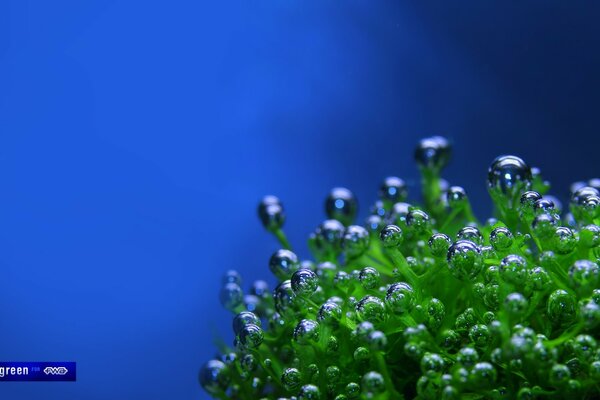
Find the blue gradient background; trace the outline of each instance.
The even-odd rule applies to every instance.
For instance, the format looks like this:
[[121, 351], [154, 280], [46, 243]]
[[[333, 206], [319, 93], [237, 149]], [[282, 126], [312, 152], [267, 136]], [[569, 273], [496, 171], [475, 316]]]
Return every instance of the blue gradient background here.
[[280, 195], [288, 212], [287, 232], [302, 256], [307, 256], [305, 237], [323, 218], [322, 199], [333, 185], [347, 185], [357, 194], [363, 218], [383, 176], [396, 173], [409, 181], [416, 193], [417, 174], [411, 158], [414, 144], [423, 135], [444, 134], [455, 142], [455, 155], [446, 175], [452, 183], [466, 186], [480, 216], [489, 211], [484, 183], [487, 166], [498, 153], [516, 153], [538, 167], [555, 185], [555, 194], [565, 197], [570, 181], [599, 176], [600, 25], [598, 7], [576, 7], [560, 1], [506, 3], [429, 1], [414, 2], [320, 1], [62, 1], [3, 0], [0, 5], [0, 357], [4, 361], [69, 360], [78, 362], [78, 383], [0, 383], [1, 399], [206, 399], [196, 382], [198, 367], [214, 354], [213, 337], [220, 335], [231, 341], [230, 318], [218, 303], [219, 280], [224, 269], [239, 268], [246, 282], [268, 275], [267, 260], [277, 243], [261, 229], [255, 214], [256, 201], [265, 193]]

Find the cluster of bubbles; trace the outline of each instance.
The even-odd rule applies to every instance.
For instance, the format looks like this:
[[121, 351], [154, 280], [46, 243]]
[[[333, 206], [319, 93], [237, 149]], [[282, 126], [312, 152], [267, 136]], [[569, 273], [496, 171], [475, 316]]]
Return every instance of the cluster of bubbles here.
[[245, 293], [238, 272], [226, 272], [220, 296], [222, 305], [233, 313], [234, 347], [223, 347], [219, 356], [202, 366], [199, 377], [202, 387], [216, 399], [395, 399], [415, 397], [421, 399], [489, 398], [493, 399], [572, 398], [600, 398], [600, 266], [600, 179], [572, 184], [568, 211], [555, 198], [545, 193], [550, 189], [537, 168], [531, 168], [517, 156], [500, 156], [493, 161], [488, 172], [488, 187], [497, 215], [482, 224], [475, 220], [465, 188], [450, 185], [439, 176], [452, 155], [449, 142], [440, 136], [421, 140], [414, 155], [422, 174], [425, 208], [408, 202], [408, 187], [400, 177], [386, 177], [379, 188], [379, 195], [363, 225], [354, 224], [359, 204], [350, 189], [334, 187], [325, 200], [326, 218], [308, 238], [314, 260], [301, 260], [291, 249], [282, 230], [286, 218], [280, 199], [269, 195], [260, 202], [257, 212], [264, 227], [278, 238], [282, 246], [269, 260], [269, 269], [278, 282], [272, 292], [265, 281], [255, 281]]

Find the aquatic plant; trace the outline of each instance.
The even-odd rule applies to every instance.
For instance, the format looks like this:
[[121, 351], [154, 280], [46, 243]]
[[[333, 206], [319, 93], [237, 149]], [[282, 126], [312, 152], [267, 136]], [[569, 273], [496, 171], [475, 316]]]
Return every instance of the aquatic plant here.
[[600, 398], [600, 272], [600, 179], [573, 184], [568, 213], [554, 197], [546, 195], [549, 187], [537, 168], [531, 168], [517, 156], [500, 156], [489, 166], [488, 189], [496, 216], [480, 224], [473, 213], [465, 188], [449, 185], [440, 175], [450, 158], [451, 146], [442, 136], [421, 140], [414, 154], [422, 176], [423, 206], [407, 203], [407, 184], [397, 176], [384, 179], [365, 225], [353, 225], [359, 207], [351, 190], [335, 187], [324, 201], [327, 217], [308, 238], [314, 261], [300, 260], [292, 250], [282, 230], [285, 220], [283, 204], [274, 195], [263, 198], [257, 212], [265, 228], [274, 234], [282, 246], [269, 260], [269, 269], [279, 282], [271, 293], [265, 281], [256, 281], [244, 295], [239, 274], [233, 270], [225, 274], [221, 295], [222, 305], [233, 313], [234, 346], [222, 346], [220, 358], [208, 361], [200, 370], [199, 381], [208, 394], [220, 399], [425, 399]]

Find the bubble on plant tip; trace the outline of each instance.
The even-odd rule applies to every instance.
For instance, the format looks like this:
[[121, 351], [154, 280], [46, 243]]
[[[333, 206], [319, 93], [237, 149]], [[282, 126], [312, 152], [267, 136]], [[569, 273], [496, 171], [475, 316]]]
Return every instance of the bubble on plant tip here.
[[281, 381], [283, 385], [287, 391], [292, 392], [296, 390], [300, 387], [302, 380], [302, 376], [300, 372], [297, 368], [286, 368], [283, 372], [281, 376]]
[[240, 366], [244, 372], [249, 373], [253, 371], [257, 368], [258, 364], [256, 358], [251, 354], [246, 354], [241, 358], [240, 362]]
[[537, 236], [541, 238], [547, 238], [551, 236], [555, 231], [558, 222], [556, 217], [550, 214], [541, 214], [536, 216], [531, 224], [532, 232]]
[[556, 211], [554, 202], [551, 200], [546, 198], [542, 198], [534, 202], [533, 206], [534, 214], [539, 215], [539, 214], [550, 213], [555, 213]]
[[411, 311], [414, 305], [414, 292], [412, 288], [409, 284], [402, 282], [391, 284], [388, 289], [385, 298], [385, 302], [392, 311], [397, 314], [403, 314]]
[[595, 248], [600, 246], [600, 227], [597, 225], [592, 224], [584, 226], [580, 229], [579, 233], [580, 239], [580, 243], [587, 248]]
[[515, 292], [508, 295], [505, 299], [503, 305], [504, 310], [510, 315], [514, 317], [522, 317], [527, 310], [528, 306], [528, 302], [526, 298], [520, 293]]
[[379, 373], [375, 371], [369, 371], [363, 375], [362, 380], [362, 388], [364, 392], [370, 393], [374, 394], [383, 392], [385, 389], [385, 384], [383, 376]]
[[600, 191], [590, 186], [585, 186], [576, 190], [571, 196], [570, 207], [571, 211], [578, 222], [589, 222], [598, 216], [600, 208]]
[[526, 191], [521, 195], [518, 208], [521, 215], [521, 217], [527, 217], [532, 216], [534, 212], [533, 209], [535, 202], [542, 199], [542, 195], [535, 191]]
[[578, 293], [587, 294], [591, 293], [593, 289], [597, 288], [600, 283], [600, 270], [597, 264], [589, 260], [583, 259], [575, 262], [568, 270], [569, 280], [571, 285]]
[[313, 320], [307, 319], [302, 319], [296, 326], [293, 333], [293, 337], [295, 341], [299, 344], [303, 345], [307, 345], [311, 343], [319, 340], [319, 326], [318, 322]]
[[340, 305], [332, 301], [326, 301], [320, 308], [317, 315], [317, 321], [327, 324], [331, 324], [336, 322], [340, 320], [342, 316], [342, 309]]
[[469, 368], [475, 365], [479, 360], [479, 355], [476, 349], [469, 347], [462, 347], [458, 352], [456, 356], [457, 362], [463, 366]]
[[356, 306], [356, 313], [359, 320], [364, 321], [369, 321], [373, 323], [377, 323], [385, 320], [386, 316], [386, 312], [384, 302], [380, 299], [374, 296], [368, 295], [360, 300]]
[[441, 333], [440, 337], [442, 346], [447, 349], [455, 349], [460, 343], [462, 339], [460, 335], [456, 331], [452, 329], [446, 329]]
[[365, 226], [367, 230], [371, 235], [378, 234], [382, 228], [384, 224], [383, 218], [377, 215], [371, 215], [366, 219], [365, 224]]
[[230, 379], [227, 367], [222, 361], [216, 360], [210, 360], [201, 367], [199, 374], [199, 381], [202, 387], [209, 393], [213, 395], [217, 395], [223, 393], [229, 385]]
[[451, 239], [447, 235], [443, 233], [436, 233], [431, 236], [428, 242], [428, 244], [432, 254], [436, 257], [441, 257], [447, 254], [449, 248], [452, 243]]
[[461, 280], [470, 279], [474, 279], [482, 269], [483, 263], [479, 247], [471, 241], [459, 240], [451, 245], [447, 254], [447, 258], [448, 266], [452, 275]]
[[307, 384], [303, 386], [302, 387], [298, 395], [298, 400], [317, 400], [321, 399], [321, 394], [319, 388], [313, 384]]
[[476, 346], [480, 348], [485, 347], [489, 343], [491, 336], [489, 329], [487, 325], [481, 324], [474, 324], [469, 331], [469, 338], [473, 343]]
[[459, 208], [463, 207], [468, 203], [468, 199], [467, 194], [464, 188], [460, 186], [451, 186], [446, 193], [446, 199], [447, 203], [450, 208]]
[[318, 285], [318, 278], [316, 274], [312, 271], [308, 269], [299, 269], [292, 275], [291, 280], [291, 285], [292, 289], [296, 295], [303, 297], [307, 297], [311, 295], [317, 289]]
[[367, 341], [368, 335], [372, 332], [376, 330], [372, 322], [368, 321], [363, 321], [358, 324], [352, 332], [351, 335], [354, 341]]
[[382, 243], [384, 247], [390, 248], [398, 246], [402, 242], [403, 236], [403, 232], [398, 226], [394, 225], [386, 225], [381, 231], [379, 236]]
[[504, 227], [498, 227], [493, 229], [490, 235], [490, 243], [496, 251], [500, 251], [509, 249], [512, 245], [514, 241], [514, 237], [508, 228]]
[[458, 231], [457, 236], [457, 240], [468, 240], [473, 242], [478, 245], [483, 245], [483, 237], [481, 233], [477, 227], [471, 226], [465, 226]]
[[414, 157], [417, 163], [421, 168], [434, 169], [439, 170], [445, 167], [449, 162], [451, 155], [451, 146], [446, 138], [439, 136], [434, 136], [428, 138], [422, 139], [418, 144], [415, 150]]
[[403, 349], [406, 356], [416, 361], [420, 360], [423, 355], [424, 351], [423, 347], [420, 344], [412, 342], [406, 342]]
[[549, 381], [552, 385], [560, 387], [565, 385], [571, 377], [571, 373], [567, 366], [563, 364], [555, 364], [551, 369], [549, 375]]
[[348, 189], [341, 187], [333, 188], [327, 197], [325, 203], [325, 211], [328, 218], [331, 219], [340, 221], [343, 225], [350, 225], [356, 216], [358, 205], [357, 201], [353, 193]]
[[456, 400], [460, 399], [461, 396], [459, 390], [455, 387], [451, 385], [445, 385], [442, 390], [441, 395], [441, 400]]
[[488, 186], [490, 190], [497, 190], [501, 193], [511, 198], [518, 194], [524, 190], [528, 190], [531, 184], [532, 178], [531, 171], [528, 165], [519, 157], [508, 155], [504, 155], [496, 158], [492, 163], [488, 170]]
[[377, 200], [370, 208], [370, 215], [375, 215], [381, 217], [381, 218], [385, 217], [388, 211], [386, 210], [386, 206], [382, 200]]
[[336, 365], [332, 365], [327, 367], [326, 372], [326, 376], [329, 382], [337, 383], [339, 381], [341, 374], [340, 368]]
[[473, 308], [467, 308], [461, 313], [456, 317], [455, 324], [456, 329], [460, 331], [467, 331], [475, 324], [477, 319]]
[[262, 343], [264, 339], [264, 334], [262, 330], [259, 325], [253, 324], [247, 324], [241, 328], [238, 335], [239, 343], [245, 348], [255, 348], [259, 347]]
[[542, 198], [554, 204], [554, 211], [559, 214], [562, 213], [563, 209], [563, 205], [561, 201], [555, 196], [546, 194]]
[[254, 312], [263, 317], [266, 310], [262, 306], [262, 302], [260, 298], [254, 295], [248, 294], [243, 296], [243, 306], [247, 311]]
[[283, 314], [292, 306], [294, 299], [294, 292], [292, 288], [290, 280], [285, 280], [278, 285], [275, 289], [273, 295], [274, 303], [275, 307], [278, 312]]
[[331, 251], [336, 252], [340, 250], [345, 228], [343, 224], [339, 221], [334, 219], [329, 219], [322, 222], [317, 228], [315, 232], [315, 242], [319, 249], [326, 251]]
[[420, 364], [422, 372], [425, 373], [432, 371], [435, 372], [440, 372], [445, 368], [445, 363], [443, 359], [439, 354], [435, 353], [425, 353], [422, 358]]
[[255, 281], [254, 281], [251, 287], [250, 292], [251, 294], [261, 298], [266, 296], [269, 295], [269, 286], [267, 282], [263, 280], [257, 280]]
[[421, 234], [430, 231], [431, 227], [431, 223], [429, 215], [425, 211], [418, 209], [411, 209], [406, 216], [406, 225], [416, 232], [417, 234]]
[[528, 267], [526, 259], [518, 255], [510, 254], [502, 259], [499, 268], [499, 273], [503, 280], [517, 286], [522, 286], [526, 281], [528, 273]]
[[592, 336], [588, 334], [581, 334], [575, 337], [571, 345], [571, 349], [576, 357], [580, 360], [585, 362], [589, 362], [594, 358], [596, 351], [597, 347], [597, 343], [596, 339]]
[[317, 264], [316, 273], [321, 279], [323, 281], [332, 282], [335, 277], [338, 271], [337, 265], [331, 262], [328, 261]]
[[225, 308], [229, 310], [233, 310], [237, 307], [242, 304], [243, 300], [243, 294], [242, 290], [238, 284], [234, 283], [225, 283], [221, 289], [220, 294], [220, 302]]
[[242, 280], [241, 276], [238, 271], [234, 270], [229, 270], [223, 275], [222, 282], [224, 285], [228, 283], [234, 283], [238, 285], [242, 285]]
[[395, 202], [392, 206], [389, 212], [386, 214], [385, 219], [388, 223], [393, 224], [400, 225], [404, 223], [409, 212], [412, 206], [408, 203], [402, 202]]
[[285, 249], [281, 249], [273, 253], [269, 261], [269, 267], [271, 271], [277, 278], [282, 279], [289, 279], [293, 273], [299, 269], [299, 263], [298, 258], [295, 253], [289, 250]]
[[403, 333], [404, 339], [408, 342], [418, 342], [427, 340], [428, 331], [424, 324], [419, 324], [415, 326], [408, 326], [404, 329]]
[[268, 230], [273, 231], [281, 228], [285, 222], [285, 214], [283, 206], [280, 200], [276, 196], [268, 195], [262, 199], [258, 206], [258, 215], [264, 227]]
[[350, 382], [346, 385], [345, 389], [345, 393], [352, 398], [356, 398], [359, 396], [360, 392], [360, 386], [358, 383], [354, 382]]
[[547, 289], [552, 283], [550, 276], [546, 270], [542, 267], [538, 266], [529, 271], [529, 280], [531, 284], [533, 289], [540, 291]]
[[238, 335], [242, 328], [247, 325], [252, 324], [259, 326], [261, 325], [260, 319], [253, 312], [247, 311], [242, 311], [236, 315], [233, 319], [232, 324], [233, 331], [235, 335]]
[[427, 321], [427, 326], [433, 330], [437, 330], [441, 324], [445, 316], [445, 308], [444, 304], [438, 298], [433, 298], [428, 301], [426, 305]]
[[593, 196], [600, 196], [600, 192], [598, 189], [588, 186], [582, 186], [572, 193], [571, 200], [571, 204], [578, 205], [583, 205], [588, 197]]
[[558, 322], [571, 321], [575, 316], [575, 298], [563, 289], [558, 289], [551, 293], [547, 302], [547, 313], [551, 320], [558, 323]]
[[468, 381], [472, 383], [476, 387], [483, 387], [487, 388], [493, 386], [497, 378], [497, 372], [493, 365], [487, 362], [479, 362], [472, 368], [469, 374]]
[[553, 239], [554, 250], [559, 254], [567, 254], [575, 250], [578, 242], [577, 238], [571, 229], [567, 227], [558, 227], [555, 231]]
[[402, 179], [394, 176], [390, 176], [385, 178], [379, 189], [379, 195], [381, 199], [394, 203], [396, 202], [405, 200], [408, 196], [408, 192], [406, 184]]
[[353, 354], [353, 357], [355, 361], [360, 362], [365, 362], [369, 360], [370, 358], [370, 353], [368, 349], [362, 346], [356, 348]]
[[371, 332], [367, 336], [366, 341], [369, 345], [372, 350], [384, 350], [388, 343], [387, 336], [381, 331], [376, 330]]
[[370, 242], [370, 237], [368, 231], [364, 227], [356, 225], [350, 225], [346, 230], [343, 237], [343, 247], [347, 256], [350, 258], [357, 258], [364, 254], [368, 250]]
[[379, 285], [380, 281], [380, 274], [375, 268], [371, 267], [364, 267], [359, 274], [359, 280], [362, 286], [367, 290], [371, 289], [375, 289]]

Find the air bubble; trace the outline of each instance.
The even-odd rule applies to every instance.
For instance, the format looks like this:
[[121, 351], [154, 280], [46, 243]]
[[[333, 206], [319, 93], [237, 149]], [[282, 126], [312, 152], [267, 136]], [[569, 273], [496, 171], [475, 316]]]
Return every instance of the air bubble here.
[[386, 177], [380, 188], [379, 193], [381, 199], [393, 203], [403, 201], [407, 198], [408, 194], [407, 188], [405, 182], [400, 178], [394, 176]]
[[345, 188], [340, 187], [332, 189], [325, 202], [325, 210], [328, 218], [340, 221], [343, 225], [350, 225], [353, 221], [356, 215], [358, 206], [357, 201], [352, 192]]
[[299, 344], [303, 345], [307, 345], [311, 343], [319, 340], [319, 326], [318, 322], [313, 320], [307, 319], [302, 319], [297, 325], [294, 330], [293, 337], [295, 341]]
[[421, 168], [433, 169], [439, 171], [447, 165], [451, 156], [451, 147], [447, 139], [440, 136], [435, 136], [421, 140], [416, 148], [414, 156], [416, 161]]
[[218, 360], [209, 360], [201, 369], [199, 375], [199, 380], [202, 387], [209, 393], [213, 395], [221, 395], [228, 387], [230, 380], [226, 365], [222, 362]]
[[246, 311], [242, 311], [236, 315], [233, 319], [232, 325], [234, 334], [238, 335], [242, 328], [247, 325], [252, 324], [259, 326], [261, 323], [259, 318], [252, 312]]
[[412, 287], [406, 283], [402, 282], [392, 284], [387, 291], [385, 302], [392, 311], [397, 314], [402, 314], [407, 313], [411, 311], [414, 305], [414, 293]]
[[234, 283], [226, 283], [222, 288], [220, 292], [220, 301], [223, 306], [228, 310], [232, 311], [243, 303], [243, 294], [242, 290], [238, 284]]
[[464, 207], [468, 204], [468, 200], [467, 195], [465, 189], [459, 186], [451, 186], [446, 193], [446, 200], [450, 208], [455, 209], [460, 209]]
[[293, 273], [299, 269], [299, 263], [298, 258], [295, 253], [289, 250], [282, 249], [275, 252], [271, 257], [269, 263], [269, 267], [272, 273], [278, 278], [282, 280], [289, 279]]
[[478, 245], [483, 245], [483, 237], [481, 233], [477, 227], [471, 226], [467, 226], [460, 229], [457, 234], [457, 240], [468, 240], [473, 242]]
[[433, 256], [438, 257], [442, 257], [446, 255], [450, 246], [452, 243], [451, 239], [445, 234], [441, 233], [436, 233], [431, 236], [428, 242], [429, 247]]
[[348, 258], [353, 259], [357, 258], [364, 254], [368, 250], [370, 241], [370, 237], [368, 231], [364, 228], [360, 226], [354, 225], [350, 225], [346, 230], [344, 234], [343, 241], [343, 247]]
[[314, 293], [318, 286], [318, 278], [316, 274], [312, 271], [308, 269], [301, 269], [293, 273], [291, 280], [291, 287], [295, 294], [301, 297], [308, 297]]
[[490, 243], [495, 251], [501, 251], [509, 249], [512, 245], [514, 241], [513, 235], [508, 228], [504, 227], [497, 227], [491, 232], [490, 237]]
[[508, 155], [497, 157], [492, 163], [488, 171], [488, 186], [490, 190], [504, 195], [510, 200], [524, 191], [528, 190], [531, 184], [532, 178], [531, 171], [528, 165], [519, 157]]
[[382, 229], [380, 233], [380, 239], [385, 247], [389, 248], [396, 247], [401, 244], [403, 237], [402, 230], [398, 226], [394, 225], [388, 225]]
[[451, 273], [457, 278], [462, 280], [469, 279], [474, 279], [482, 269], [483, 263], [480, 250], [476, 244], [470, 241], [460, 240], [450, 246], [447, 256], [448, 265]]
[[258, 215], [263, 225], [267, 230], [272, 231], [280, 229], [285, 224], [285, 214], [282, 203], [280, 201], [277, 197], [269, 195], [270, 196], [265, 196], [259, 204], [258, 209]]
[[360, 300], [356, 306], [356, 311], [358, 318], [362, 321], [369, 321], [373, 323], [377, 323], [385, 320], [386, 316], [385, 306], [382, 300], [376, 297], [372, 296], [366, 296]]

